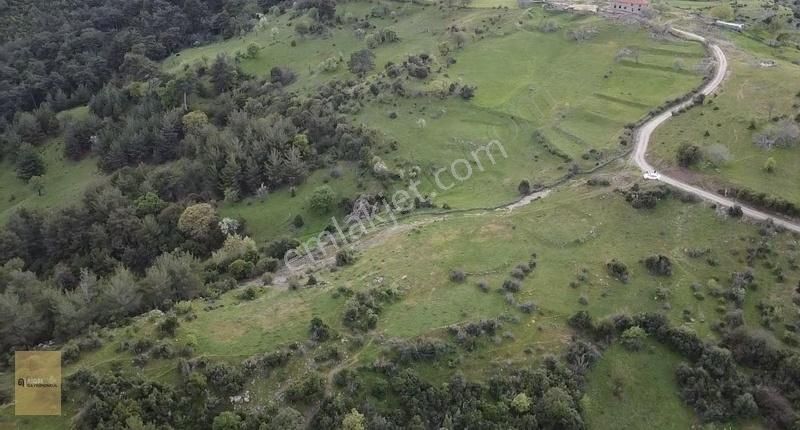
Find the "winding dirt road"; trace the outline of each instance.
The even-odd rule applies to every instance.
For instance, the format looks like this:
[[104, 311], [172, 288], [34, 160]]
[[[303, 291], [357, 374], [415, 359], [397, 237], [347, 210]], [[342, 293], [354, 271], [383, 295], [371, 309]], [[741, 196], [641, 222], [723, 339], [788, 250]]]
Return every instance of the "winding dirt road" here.
[[[709, 201], [725, 207], [730, 207], [738, 204], [742, 209], [745, 216], [758, 220], [772, 219], [774, 223], [792, 231], [800, 233], [800, 223], [789, 221], [747, 206], [730, 199], [680, 181], [660, 173], [659, 181]], [[656, 170], [646, 161], [646, 155], [651, 136], [654, 130], [671, 117], [673, 111], [688, 107], [693, 102], [690, 100], [679, 104], [654, 117], [640, 126], [635, 133], [635, 148], [632, 157], [637, 166], [644, 172]], [[721, 84], [726, 74], [728, 67], [727, 59], [723, 51], [718, 45], [710, 43], [709, 46], [716, 60], [716, 67], [714, 76], [699, 92], [707, 96], [714, 92]], [[706, 43], [706, 38], [683, 30], [672, 29], [673, 33], [687, 39]]]

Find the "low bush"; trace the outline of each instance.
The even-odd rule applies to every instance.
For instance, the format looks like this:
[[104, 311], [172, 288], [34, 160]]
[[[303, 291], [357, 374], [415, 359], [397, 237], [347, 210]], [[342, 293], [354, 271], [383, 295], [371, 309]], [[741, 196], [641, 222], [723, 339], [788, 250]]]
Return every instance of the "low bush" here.
[[649, 256], [643, 260], [643, 263], [650, 273], [655, 276], [672, 276], [672, 263], [670, 259], [666, 256], [658, 254], [660, 255], [655, 255]]
[[336, 257], [336, 265], [341, 267], [352, 264], [355, 260], [355, 254], [352, 250], [346, 249], [342, 249], [337, 252]]
[[627, 266], [623, 263], [615, 259], [613, 259], [606, 264], [607, 273], [614, 278], [626, 284], [629, 280], [630, 275]]
[[633, 326], [625, 330], [620, 337], [620, 341], [623, 346], [627, 349], [631, 351], [637, 351], [641, 350], [644, 345], [644, 342], [647, 336], [647, 334], [642, 328], [637, 326]]
[[461, 283], [465, 281], [466, 279], [466, 274], [463, 270], [459, 269], [454, 269], [449, 272], [449, 278], [451, 282]]

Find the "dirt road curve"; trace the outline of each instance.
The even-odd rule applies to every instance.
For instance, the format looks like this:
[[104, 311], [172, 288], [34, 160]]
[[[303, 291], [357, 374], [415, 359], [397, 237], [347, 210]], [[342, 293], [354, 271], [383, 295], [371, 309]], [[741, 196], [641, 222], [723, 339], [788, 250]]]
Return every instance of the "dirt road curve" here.
[[[660, 173], [660, 181], [711, 202], [727, 207], [737, 204], [741, 207], [745, 216], [758, 220], [772, 219], [776, 224], [793, 231], [800, 233], [800, 224], [782, 219], [750, 207], [746, 206], [727, 198], [680, 181]], [[691, 102], [691, 100], [675, 106], [651, 119], [639, 127], [636, 132], [635, 147], [633, 154], [633, 160], [643, 172], [655, 170], [646, 160], [646, 154], [651, 135], [656, 128], [672, 116], [672, 111], [687, 107]], [[701, 93], [705, 95], [711, 94], [721, 85], [728, 68], [727, 59], [721, 48], [715, 44], [708, 45], [716, 59], [716, 67], [714, 77], [706, 86], [701, 89]], [[673, 29], [674, 33], [687, 39], [705, 42], [703, 37], [683, 30]]]

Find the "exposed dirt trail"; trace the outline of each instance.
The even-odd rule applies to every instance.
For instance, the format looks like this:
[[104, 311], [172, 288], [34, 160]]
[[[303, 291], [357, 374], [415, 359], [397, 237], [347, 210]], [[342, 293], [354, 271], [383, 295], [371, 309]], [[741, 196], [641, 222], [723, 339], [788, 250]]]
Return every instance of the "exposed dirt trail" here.
[[[742, 204], [735, 201], [681, 181], [675, 178], [660, 173], [660, 181], [710, 202], [726, 207], [737, 205], [741, 207], [745, 216], [758, 220], [772, 220], [775, 224], [792, 231], [800, 233], [800, 223], [790, 221]], [[693, 101], [689, 100], [677, 105], [654, 117], [643, 124], [635, 131], [635, 143], [636, 147], [631, 158], [643, 172], [656, 170], [646, 161], [646, 155], [651, 136], [655, 129], [672, 117], [672, 111], [689, 107]], [[717, 45], [709, 42], [709, 47], [716, 60], [716, 70], [713, 78], [700, 90], [700, 94], [709, 95], [718, 89], [723, 81], [728, 69], [727, 59], [721, 48]], [[683, 30], [673, 29], [673, 32], [682, 37], [704, 43], [708, 43], [704, 37]]]

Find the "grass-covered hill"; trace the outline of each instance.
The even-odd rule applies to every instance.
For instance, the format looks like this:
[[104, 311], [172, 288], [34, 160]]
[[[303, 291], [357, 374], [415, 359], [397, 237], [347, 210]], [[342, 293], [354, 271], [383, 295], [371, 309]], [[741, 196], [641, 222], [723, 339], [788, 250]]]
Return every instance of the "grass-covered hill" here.
[[[315, 412], [326, 393], [342, 392], [345, 403], [361, 410], [367, 403], [378, 409], [369, 413], [388, 414], [397, 407], [396, 400], [404, 396], [384, 367], [393, 363], [436, 386], [458, 375], [478, 383], [520, 368], [535, 366], [546, 356], [572, 348], [574, 334], [583, 332], [571, 317], [581, 310], [599, 321], [608, 316], [649, 312], [666, 314], [668, 323], [713, 345], [727, 336], [747, 334], [780, 350], [791, 351], [798, 338], [789, 328], [796, 323], [797, 309], [791, 301], [800, 273], [797, 264], [797, 238], [720, 215], [702, 204], [681, 202], [677, 197], [665, 197], [655, 209], [633, 209], [618, 192], [581, 183], [511, 212], [483, 212], [419, 220], [365, 241], [352, 265], [315, 271], [291, 281], [278, 277], [255, 282], [216, 297], [179, 303], [171, 313], [150, 313], [119, 328], [97, 331], [93, 339], [71, 344], [66, 374], [117, 372], [142, 377], [177, 389], [187, 383], [182, 363], [204, 361], [240, 368], [249, 360], [284, 350], [288, 357], [276, 361], [268, 371], [228, 381], [249, 399], [233, 407], [245, 415], [271, 401], [305, 413]], [[659, 427], [684, 428], [699, 423], [707, 412], [699, 403], [690, 408], [680, 396], [698, 388], [674, 380], [679, 363], [695, 363], [693, 356], [655, 332], [648, 332], [641, 347], [631, 347], [626, 336], [603, 338], [600, 362], [588, 372], [575, 395], [577, 407], [589, 428], [640, 428], [642, 416]], [[85, 408], [85, 393], [67, 396], [66, 416]], [[367, 323], [360, 308], [362, 294], [372, 298], [375, 323]], [[490, 321], [497, 327], [461, 333], [469, 324]], [[760, 372], [741, 352], [736, 354], [742, 369]], [[58, 421], [32, 418], [21, 423], [57, 426]], [[312, 384], [302, 397], [292, 397], [296, 384]], [[165, 320], [178, 317], [176, 329], [165, 333]], [[731, 423], [737, 412], [728, 410], [723, 421]], [[648, 259], [659, 257], [662, 265], [649, 265]], [[742, 287], [737, 286], [742, 273], [748, 273]], [[492, 401], [510, 403], [513, 396]], [[622, 272], [611, 267], [619, 261]]]
[[[0, 124], [4, 171], [0, 182], [0, 336], [0, 425], [39, 429], [485, 429], [797, 428], [800, 414], [800, 237], [765, 223], [755, 223], [639, 177], [628, 161], [633, 123], [698, 86], [708, 69], [704, 46], [670, 36], [658, 19], [695, 23], [686, 8], [708, 14], [722, 2], [659, 2], [653, 24], [515, 6], [517, 2], [476, 0], [472, 3], [308, 0], [289, 4], [266, 1], [223, 7], [224, 22], [244, 29], [175, 53], [157, 64], [134, 56], [80, 107], [60, 112], [47, 104]], [[673, 118], [654, 134], [649, 158], [670, 173], [680, 144], [725, 145], [732, 155], [725, 166], [693, 165], [703, 184], [739, 184], [793, 199], [792, 147], [765, 152], [752, 146], [752, 136], [795, 116], [791, 49], [769, 48], [747, 35], [731, 37], [729, 75], [720, 94]], [[59, 349], [64, 363], [63, 414], [56, 417], [14, 417], [13, 349]], [[317, 237], [329, 237], [363, 208], [381, 207], [397, 216], [361, 233], [345, 247], [334, 243], [296, 260], [283, 260], [287, 251]], [[766, 155], [777, 159], [772, 177], [742, 161]], [[755, 68], [752, 58], [782, 51], [777, 68]], [[410, 207], [392, 201], [397, 191], [420, 192]], [[475, 158], [491, 141], [503, 146], [489, 157]], [[737, 13], [760, 11], [750, 3]]]

